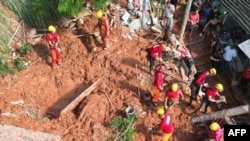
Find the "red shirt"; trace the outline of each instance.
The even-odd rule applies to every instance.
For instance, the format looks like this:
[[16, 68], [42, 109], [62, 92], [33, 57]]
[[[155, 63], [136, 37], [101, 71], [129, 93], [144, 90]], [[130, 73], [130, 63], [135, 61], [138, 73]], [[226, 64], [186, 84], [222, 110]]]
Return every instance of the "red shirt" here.
[[215, 88], [215, 87], [211, 88], [208, 88], [206, 92], [206, 96], [208, 97], [212, 97], [210, 98], [215, 99], [215, 97], [216, 97], [218, 93], [216, 89]]
[[155, 71], [155, 72], [154, 76], [155, 74], [154, 82], [154, 86], [156, 86], [159, 90], [160, 88], [163, 83], [163, 74], [159, 71]]
[[171, 119], [169, 115], [167, 114], [165, 114], [162, 119], [159, 126], [160, 130], [162, 130], [163, 133], [172, 133], [173, 131], [173, 127]]
[[160, 48], [160, 45], [156, 45], [150, 48], [150, 57], [153, 57], [151, 58], [156, 59], [156, 57], [162, 57], [162, 52]]
[[242, 77], [245, 79], [250, 80], [250, 70], [246, 69], [244, 69], [242, 73]]
[[214, 139], [216, 141], [221, 141], [223, 136], [223, 132], [221, 128], [219, 128], [219, 129], [215, 131], [211, 131], [210, 129], [209, 133], [209, 137], [210, 139]]
[[174, 92], [170, 89], [167, 90], [165, 94], [166, 98], [167, 96], [169, 100], [173, 101], [177, 101], [179, 99], [179, 95], [181, 90], [179, 86], [177, 90], [177, 91]]
[[205, 79], [206, 79], [208, 75], [209, 77], [209, 72], [207, 71], [206, 71], [202, 73], [196, 78], [195, 83], [199, 85], [203, 85], [205, 83]]
[[54, 32], [56, 33], [47, 33], [45, 36], [45, 38], [47, 42], [51, 41], [53, 44], [58, 42], [58, 33]]
[[[199, 13], [191, 12], [189, 14], [189, 20], [191, 20], [193, 22], [199, 21], [200, 18]], [[188, 25], [194, 25], [190, 22], [188, 22]]]

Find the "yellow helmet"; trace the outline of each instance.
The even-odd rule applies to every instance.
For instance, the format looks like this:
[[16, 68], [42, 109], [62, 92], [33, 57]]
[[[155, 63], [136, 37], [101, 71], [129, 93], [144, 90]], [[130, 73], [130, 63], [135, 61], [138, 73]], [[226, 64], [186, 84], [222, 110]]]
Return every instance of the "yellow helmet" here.
[[48, 31], [53, 33], [56, 32], [56, 28], [52, 25], [49, 25], [48, 27]]
[[211, 129], [209, 130], [215, 131], [219, 129], [220, 125], [216, 122], [213, 122], [211, 123], [209, 128]]
[[215, 86], [216, 90], [219, 92], [223, 92], [224, 89], [222, 84], [221, 83], [217, 83]]
[[173, 83], [171, 87], [171, 88], [173, 92], [177, 91], [178, 87], [179, 87], [177, 83]]
[[210, 68], [209, 72], [211, 73], [209, 74], [216, 75], [216, 69], [214, 68]]
[[98, 19], [102, 17], [103, 15], [103, 13], [100, 9], [97, 13], [97, 17]]
[[156, 114], [159, 115], [163, 115], [165, 111], [164, 112], [164, 108], [160, 107], [158, 109], [157, 107]]

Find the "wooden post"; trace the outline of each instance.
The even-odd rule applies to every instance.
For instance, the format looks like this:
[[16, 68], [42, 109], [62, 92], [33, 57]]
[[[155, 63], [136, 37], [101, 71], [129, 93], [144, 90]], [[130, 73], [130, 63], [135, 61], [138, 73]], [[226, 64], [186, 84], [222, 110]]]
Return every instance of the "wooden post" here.
[[83, 98], [90, 94], [95, 88], [98, 83], [101, 79], [101, 78], [98, 80], [89, 87], [84, 91], [77, 97], [68, 105], [61, 111], [60, 115], [64, 114], [72, 110], [81, 102]]
[[206, 121], [220, 118], [224, 118], [228, 116], [234, 116], [242, 114], [249, 113], [249, 107], [250, 105], [242, 105], [244, 106], [240, 106], [228, 109], [225, 109], [221, 111], [214, 112], [210, 114], [200, 115], [202, 116], [192, 118], [192, 121], [193, 123]]

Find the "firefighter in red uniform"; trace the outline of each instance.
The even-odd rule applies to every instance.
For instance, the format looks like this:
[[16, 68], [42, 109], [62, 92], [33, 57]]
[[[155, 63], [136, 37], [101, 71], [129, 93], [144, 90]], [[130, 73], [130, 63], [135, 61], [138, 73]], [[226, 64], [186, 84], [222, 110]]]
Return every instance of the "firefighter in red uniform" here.
[[161, 93], [161, 92], [163, 89], [163, 83], [164, 83], [163, 79], [163, 75], [162, 71], [163, 73], [166, 69], [165, 65], [164, 64], [160, 64], [155, 68], [154, 77], [154, 82], [152, 88], [152, 92], [153, 96], [152, 101], [154, 104], [159, 100]]
[[159, 129], [161, 130], [162, 134], [161, 140], [159, 141], [168, 141], [170, 137], [171, 137], [174, 130], [173, 127], [172, 121], [170, 115], [166, 113], [165, 112], [163, 108], [159, 108], [156, 110], [156, 114], [161, 118], [161, 121], [159, 125]]
[[192, 101], [195, 100], [197, 100], [197, 97], [200, 89], [204, 84], [205, 86], [205, 79], [209, 76], [217, 75], [216, 74], [216, 69], [214, 68], [210, 68], [209, 70], [202, 72], [197, 72], [195, 75], [195, 77], [192, 82], [190, 86], [191, 90], [190, 100], [189, 105], [190, 106], [192, 105]]
[[50, 48], [50, 52], [52, 57], [52, 69], [55, 69], [55, 65], [57, 64], [61, 66], [62, 65], [61, 62], [61, 56], [60, 52], [61, 50], [59, 46], [59, 36], [57, 32], [56, 33], [56, 29], [53, 25], [49, 25], [48, 28], [49, 34], [48, 32], [45, 36], [45, 38], [48, 43]]
[[104, 43], [104, 49], [108, 48], [109, 46], [109, 40], [110, 28], [108, 20], [109, 19], [105, 16], [103, 16], [103, 13], [100, 9], [97, 13], [98, 22], [97, 26], [99, 27], [99, 30], [102, 42]]
[[191, 114], [191, 116], [192, 116], [199, 111], [202, 111], [200, 110], [204, 109], [204, 113], [208, 112], [207, 111], [208, 106], [212, 103], [218, 103], [225, 102], [227, 101], [223, 98], [222, 97], [219, 93], [219, 92], [223, 92], [224, 89], [222, 84], [221, 83], [217, 83], [214, 87], [208, 88], [207, 88], [205, 96], [203, 96], [202, 101], [200, 107]]
[[171, 86], [171, 88], [167, 90], [165, 96], [166, 96], [165, 103], [165, 105], [164, 103], [166, 109], [171, 107], [172, 106], [176, 104], [178, 104], [180, 95], [183, 100], [184, 98], [184, 96], [179, 85], [177, 83], [173, 83]]
[[223, 131], [220, 126], [217, 122], [212, 122], [209, 127], [210, 130], [208, 134], [209, 135], [209, 139], [211, 140], [218, 141], [222, 141], [223, 139]]
[[149, 48], [148, 53], [148, 58], [150, 65], [150, 73], [153, 74], [153, 69], [155, 61], [156, 60], [160, 61], [161, 63], [162, 59], [162, 52], [166, 50], [166, 45], [163, 43], [159, 44], [161, 45], [155, 45]]

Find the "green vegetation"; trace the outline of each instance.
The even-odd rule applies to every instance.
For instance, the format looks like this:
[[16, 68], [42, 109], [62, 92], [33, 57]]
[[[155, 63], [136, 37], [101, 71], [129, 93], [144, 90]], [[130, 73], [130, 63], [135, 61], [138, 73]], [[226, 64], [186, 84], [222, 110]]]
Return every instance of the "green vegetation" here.
[[0, 74], [1, 76], [5, 76], [9, 74], [14, 74], [16, 72], [15, 69], [10, 68], [9, 65], [9, 64], [6, 58], [7, 58], [4, 54], [0, 54]]
[[128, 116], [124, 117], [118, 116], [112, 119], [109, 125], [112, 129], [114, 129], [119, 132], [119, 133], [118, 137], [112, 138], [114, 137], [110, 137], [109, 140], [113, 140], [118, 141], [120, 137], [123, 141], [132, 141], [133, 139], [133, 137], [136, 133], [136, 131], [132, 129], [132, 126], [135, 120], [135, 115], [130, 115], [132, 116]]
[[41, 28], [45, 28], [50, 24], [59, 22], [62, 18], [61, 14], [57, 11], [57, 4], [55, 1], [45, 0], [3, 0], [4, 5], [8, 6], [19, 18], [23, 20], [25, 24], [29, 25], [30, 27]]
[[65, 14], [66, 16], [75, 17], [77, 16], [80, 11], [81, 11], [83, 7], [82, 4], [82, 0], [59, 0], [58, 7], [58, 11], [61, 13]]
[[28, 54], [32, 49], [32, 45], [30, 43], [26, 43], [21, 46], [17, 48], [17, 50], [20, 54], [21, 55], [23, 56]]
[[110, 0], [95, 0], [94, 3], [94, 7], [98, 9], [101, 9], [105, 7]]
[[20, 71], [21, 70], [25, 69], [26, 68], [25, 63], [26, 62], [22, 59], [18, 57], [19, 58], [14, 59], [13, 62], [16, 70]]

